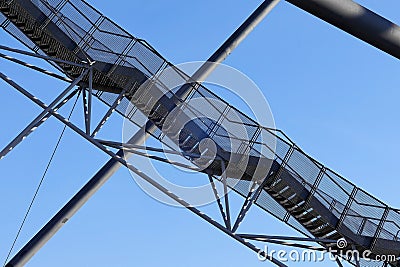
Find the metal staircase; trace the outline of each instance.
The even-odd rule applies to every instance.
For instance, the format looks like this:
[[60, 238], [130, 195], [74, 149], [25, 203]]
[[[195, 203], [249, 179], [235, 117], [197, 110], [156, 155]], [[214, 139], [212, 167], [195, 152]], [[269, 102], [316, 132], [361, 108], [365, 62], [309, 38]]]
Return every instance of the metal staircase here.
[[[186, 157], [199, 167], [206, 166], [201, 171], [212, 176], [220, 176], [224, 171], [225, 165], [229, 185], [249, 202], [251, 194], [258, 185], [261, 189], [254, 199], [255, 204], [305, 235], [319, 239], [339, 240], [343, 238], [349, 242], [349, 246], [339, 249], [336, 243], [317, 242], [325, 248], [350, 250], [355, 249], [361, 253], [367, 250], [371, 251], [370, 258], [374, 260], [377, 255], [393, 255], [400, 256], [400, 212], [391, 208], [305, 154], [289, 139], [279, 131], [262, 127], [204, 87], [199, 85], [193, 86], [190, 96], [185, 99], [178, 98], [162, 81], [160, 74], [166, 68], [172, 66], [147, 43], [130, 35], [84, 1], [76, 0], [50, 1], [0, 0], [0, 26], [36, 53], [58, 59], [53, 65], [70, 78], [77, 78], [84, 70], [79, 66], [82, 62], [93, 63], [93, 95], [119, 112], [134, 123], [138, 123], [137, 116], [141, 112], [159, 128], [153, 135], [163, 143], [167, 139], [176, 140], [180, 150], [186, 153]], [[219, 114], [221, 119], [232, 125], [241, 124], [246, 130], [247, 140], [226, 137], [226, 129], [219, 123], [207, 119], [207, 112], [211, 110]], [[202, 157], [198, 144], [205, 138], [213, 139], [216, 145], [217, 156], [211, 163]], [[182, 104], [195, 97], [214, 98], [225, 104], [217, 108], [210, 102], [205, 102], [204, 110], [198, 111]], [[276, 149], [260, 141], [262, 134], [277, 139]], [[250, 184], [259, 165], [265, 166], [264, 175], [254, 184]], [[186, 112], [193, 112], [199, 119], [185, 125], [178, 125], [188, 116]], [[191, 78], [176, 69], [175, 78], [187, 82]], [[176, 120], [165, 120], [177, 108], [186, 110], [172, 117]], [[86, 88], [89, 83], [89, 73], [79, 85]], [[230, 118], [231, 113], [241, 114], [240, 121], [235, 121]], [[129, 103], [133, 103], [136, 108], [126, 112]], [[248, 158], [246, 166], [240, 165], [244, 157]], [[396, 261], [392, 261], [390, 266], [400, 266]], [[116, 104], [120, 94], [125, 96]], [[376, 266], [382, 266], [386, 263], [376, 262]], [[274, 151], [274, 156], [264, 151]], [[226, 144], [236, 142], [236, 146]]]

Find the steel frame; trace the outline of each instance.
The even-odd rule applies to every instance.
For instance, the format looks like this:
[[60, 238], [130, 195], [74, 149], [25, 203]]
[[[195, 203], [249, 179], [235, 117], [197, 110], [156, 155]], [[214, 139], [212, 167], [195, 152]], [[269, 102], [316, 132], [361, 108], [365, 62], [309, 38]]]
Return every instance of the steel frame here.
[[[172, 162], [164, 158], [138, 151], [139, 150], [179, 154], [180, 152], [141, 146], [140, 145], [119, 143], [114, 141], [94, 139], [96, 130], [91, 133], [86, 123], [83, 131], [56, 112], [61, 107], [78, 92], [83, 92], [89, 89], [83, 88], [72, 90], [77, 85], [84, 75], [88, 74], [92, 66], [87, 64], [85, 71], [66, 88], [50, 105], [46, 105], [0, 71], [0, 78], [6, 82], [28, 98], [43, 109], [43, 112], [26, 128], [22, 132], [19, 136], [28, 131], [30, 133], [45, 122], [50, 116], [54, 117], [77, 133], [104, 152], [117, 162], [135, 173], [165, 194], [217, 228], [254, 251], [262, 253], [260, 249], [249, 241], [260, 241], [273, 244], [320, 251], [328, 251], [323, 247], [318, 247], [289, 242], [287, 240], [313, 242], [321, 244], [333, 243], [334, 240], [309, 238], [284, 237], [249, 234], [242, 234], [237, 232], [238, 228], [260, 193], [262, 188], [266, 185], [267, 178], [257, 187], [254, 185], [246, 199], [233, 226], [231, 225], [229, 199], [227, 192], [226, 178], [223, 174], [219, 180], [209, 175], [210, 182], [213, 186], [216, 202], [218, 204], [224, 224], [220, 224], [214, 219], [203, 213], [160, 185], [148, 176], [124, 160], [122, 154], [112, 152], [106, 147], [121, 148], [125, 153], [130, 153], [193, 170], [198, 170], [198, 168], [176, 162]], [[96, 128], [99, 131], [125, 94], [122, 92], [113, 104], [108, 110], [105, 115]], [[225, 208], [222, 203], [214, 184], [214, 179], [222, 182], [224, 186]], [[31, 243], [30, 241], [6, 266], [19, 266], [20, 263], [14, 265], [13, 261], [18, 258], [19, 254], [24, 254]], [[288, 152], [278, 172], [283, 168], [293, 151], [293, 147]], [[287, 266], [271, 257], [264, 255], [270, 261], [279, 266]], [[60, 227], [67, 222], [70, 217], [67, 217], [62, 220], [62, 225], [55, 225], [55, 227]], [[84, 105], [88, 106], [92, 98], [87, 97]], [[88, 112], [84, 112], [84, 117], [87, 121]], [[189, 154], [186, 156], [199, 156]], [[341, 266], [340, 260], [337, 265]], [[321, 172], [319, 177], [325, 172]], [[89, 183], [93, 183], [93, 179]]]
[[[124, 166], [142, 178], [150, 184], [189, 210], [208, 222], [217, 228], [254, 251], [261, 254], [269, 260], [278, 266], [287, 266], [274, 258], [264, 253], [261, 249], [257, 248], [254, 244], [250, 243], [235, 233], [219, 223], [190, 204], [161, 185], [129, 163], [120, 155], [109, 150], [97, 140], [59, 114], [54, 109], [49, 107], [42, 102], [4, 74], [5, 73], [0, 72], [0, 78], [2, 79], [37, 105], [43, 109], [71, 129], [91, 143]], [[20, 256], [25, 254], [32, 243], [33, 242], [29, 242], [6, 266], [19, 266], [12, 263]], [[69, 218], [62, 219], [62, 224], [65, 224]], [[77, 195], [79, 195], [86, 188], [84, 187]], [[25, 262], [18, 264], [24, 264]], [[44, 230], [42, 229], [39, 233]]]
[[[12, 87], [43, 109], [43, 111], [22, 133], [42, 125], [51, 115], [62, 123], [98, 148], [120, 164], [127, 168], [172, 199], [226, 234], [267, 259], [278, 266], [286, 266], [286, 265], [267, 254], [250, 241], [262, 241], [268, 243], [307, 249], [312, 249], [320, 251], [326, 251], [326, 248], [305, 245], [287, 242], [287, 240], [326, 243], [331, 243], [337, 241], [326, 239], [299, 238], [293, 237], [281, 237], [275, 236], [242, 234], [237, 232], [239, 226], [257, 197], [258, 197], [260, 188], [265, 185], [265, 179], [258, 187], [254, 186], [241, 209], [233, 227], [231, 224], [228, 188], [225, 174], [221, 175], [220, 179], [209, 175], [209, 180], [215, 195], [215, 199], [220, 211], [223, 224], [219, 223], [218, 219], [214, 219], [204, 213], [159, 184], [154, 180], [126, 161], [121, 153], [115, 153], [106, 147], [121, 148], [125, 153], [130, 153], [166, 163], [176, 165], [193, 170], [199, 170], [192, 166], [170, 161], [164, 158], [139, 151], [142, 150], [175, 154], [180, 154], [181, 152], [142, 146], [133, 144], [125, 144], [112, 141], [95, 139], [94, 133], [87, 132], [87, 126], [85, 123], [85, 129], [81, 129], [61, 115], [56, 111], [75, 95], [79, 92], [87, 90], [84, 88], [80, 88], [76, 89], [71, 92], [72, 88], [77, 85], [84, 75], [88, 73], [92, 66], [88, 65], [82, 75], [72, 82], [50, 105], [46, 105], [40, 100], [3, 73], [0, 71], [0, 78]], [[47, 231], [46, 225], [18, 253], [8, 262], [6, 266], [19, 266], [27, 261], [19, 262], [19, 257], [24, 254], [24, 259], [27, 259], [26, 254], [29, 251], [34, 251], [31, 246], [37, 246], [38, 244], [34, 242], [36, 237], [42, 233]], [[224, 190], [224, 206], [215, 185], [215, 181], [222, 182]], [[60, 211], [54, 218], [64, 215], [59, 225], [49, 225], [58, 229], [71, 218]], [[78, 200], [80, 196], [87, 190], [87, 185], [98, 182], [92, 179], [76, 194], [72, 200]], [[115, 108], [115, 104], [108, 110], [96, 129], [100, 129], [99, 125], [103, 125], [106, 120]], [[70, 201], [66, 206], [74, 204], [76, 209], [80, 207], [77, 204]], [[122, 92], [117, 99], [121, 98], [123, 94]], [[89, 114], [85, 111], [84, 118]], [[83, 103], [88, 106], [88, 101]], [[91, 101], [91, 97], [86, 99]], [[185, 156], [194, 156], [189, 154]], [[117, 104], [120, 100], [115, 101]]]
[[[224, 208], [215, 186], [215, 177], [208, 177], [213, 189], [217, 204], [224, 222], [224, 226], [214, 220], [175, 195], [123, 159], [124, 151], [170, 164], [181, 164], [178, 162], [172, 162], [164, 158], [137, 151], [144, 148], [139, 146], [126, 149], [127, 144], [121, 144], [122, 149], [117, 154], [108, 150], [107, 145], [117, 147], [114, 142], [95, 139], [96, 134], [106, 122], [126, 93], [122, 91], [92, 133], [91, 128], [91, 121], [93, 85], [93, 70], [92, 65], [96, 62], [84, 62], [80, 64], [6, 47], [0, 45], [0, 49], [40, 58], [50, 61], [80, 67], [84, 69], [80, 76], [72, 81], [67, 78], [55, 74], [0, 53], [0, 57], [6, 59], [51, 76], [71, 83], [49, 106], [39, 100], [4, 74], [0, 72], [0, 78], [20, 92], [44, 110], [8, 145], [0, 153], [0, 160], [31, 133], [51, 116], [53, 116], [107, 154], [111, 157], [111, 161], [105, 167], [115, 170], [116, 166], [123, 165], [170, 197], [219, 229], [256, 252], [259, 252], [258, 248], [247, 240], [263, 241], [264, 242], [310, 249], [314, 249], [309, 246], [287, 242], [288, 240], [295, 241], [303, 241], [321, 243], [331, 243], [335, 240], [323, 239], [286, 237], [244, 234], [237, 233], [238, 228], [260, 193], [262, 188], [266, 185], [267, 178], [256, 189], [256, 185], [251, 189], [232, 228], [229, 207], [229, 199], [228, 194], [224, 194]], [[318, 15], [312, 6], [296, 0], [287, 0], [292, 4], [296, 5], [343, 29], [398, 58], [398, 39], [400, 31], [396, 25], [390, 24], [393, 29], [390, 36], [381, 36], [381, 29], [388, 29], [385, 19], [380, 20], [379, 27], [365, 34], [351, 31], [356, 27], [358, 22], [350, 27], [345, 22], [348, 17], [342, 17], [343, 21], [327, 16], [325, 12]], [[89, 86], [81, 88], [84, 107], [85, 130], [83, 130], [73, 124], [56, 112], [65, 103], [80, 90], [72, 90], [82, 79], [85, 75], [89, 75]], [[358, 189], [355, 187], [347, 203], [337, 226], [339, 228], [342, 224], [355, 198]], [[377, 228], [371, 247], [372, 249], [383, 227], [390, 209], [386, 208]], [[311, 200], [325, 172], [325, 168], [321, 167], [321, 171], [312, 187], [306, 205]], [[341, 6], [330, 0], [311, 0], [314, 4], [323, 5], [328, 3], [340, 14]], [[31, 240], [7, 266], [19, 266], [20, 262], [14, 265], [15, 259], [25, 253], [28, 246], [38, 246]], [[282, 171], [295, 148], [293, 145], [283, 160], [278, 172]], [[194, 76], [194, 82], [201, 80], [211, 69], [206, 68]], [[217, 62], [223, 60], [228, 54], [225, 50], [213, 55]], [[62, 224], [52, 225], [55, 229], [62, 226], [70, 217], [63, 214]], [[101, 181], [95, 176], [89, 183], [98, 183], [97, 190], [105, 181]], [[263, 255], [278, 266], [285, 266], [274, 258]], [[228, 192], [227, 187], [226, 177], [221, 177], [220, 181], [224, 184], [224, 193]], [[74, 205], [75, 212], [83, 203], [76, 199]], [[154, 129], [154, 125], [146, 124], [145, 130], [150, 132]], [[184, 87], [182, 93], [183, 98], [191, 92]], [[138, 140], [143, 140], [145, 136], [134, 136]], [[182, 164], [178, 166], [188, 168], [192, 166]], [[245, 38], [242, 36], [235, 36], [236, 39]], [[357, 25], [364, 27], [369, 24], [361, 24]], [[324, 251], [324, 247], [315, 249]], [[108, 172], [103, 169], [98, 172]], [[78, 194], [84, 192], [84, 187]], [[232, 49], [228, 45], [225, 49]], [[337, 265], [342, 266], [339, 260]], [[370, 12], [365, 13], [372, 16]], [[355, 262], [358, 267], [359, 262]]]
[[[265, 0], [225, 42], [221, 46], [210, 58], [207, 63], [203, 64], [193, 76], [192, 82], [202, 81], [210, 74], [217, 65], [208, 63], [210, 62], [219, 63], [225, 59], [253, 29], [277, 4], [281, 0]], [[88, 189], [84, 187], [60, 212], [61, 217], [68, 213], [75, 213], [76, 210], [69, 208], [72, 204], [80, 203], [79, 207], [84, 204], [83, 199], [88, 199], [114, 172], [109, 170], [115, 170], [121, 165], [127, 165], [117, 160], [123, 155], [128, 156], [122, 149], [116, 155], [109, 154], [112, 158], [92, 179], [100, 181], [98, 187], [92, 185], [91, 180], [87, 185]], [[18, 266], [25, 263], [58, 229], [55, 226], [66, 219], [57, 218], [57, 214], [36, 236], [22, 249], [22, 253], [18, 253], [10, 262], [8, 265], [13, 266]], [[101, 146], [91, 135], [90, 129], [90, 125], [92, 82], [93, 77], [92, 66], [95, 62], [90, 62], [88, 58], [90, 68], [84, 68], [84, 71], [74, 85], [75, 86], [89, 71], [89, 97], [86, 99], [86, 91], [82, 89], [85, 119], [85, 138]], [[157, 129], [156, 125], [149, 120], [137, 134], [133, 137], [129, 143], [141, 143]], [[177, 95], [181, 98], [186, 98], [193, 90], [192, 84], [186, 84], [178, 90]], [[32, 100], [27, 91], [8, 79], [3, 73], [0, 77], [23, 93]], [[50, 113], [57, 118], [63, 121], [59, 114], [56, 114], [52, 108], [59, 100], [60, 96], [48, 107], [45, 107], [44, 113]], [[93, 136], [112, 112], [111, 107], [93, 133]], [[5, 47], [4, 49], [13, 52], [19, 52]], [[52, 61], [52, 58], [42, 56], [46, 59]], [[40, 106], [44, 103], [34, 102]], [[26, 136], [25, 131], [19, 135]], [[70, 126], [76, 131], [79, 129]], [[31, 129], [31, 124], [27, 128]], [[271, 258], [271, 261], [276, 261]]]

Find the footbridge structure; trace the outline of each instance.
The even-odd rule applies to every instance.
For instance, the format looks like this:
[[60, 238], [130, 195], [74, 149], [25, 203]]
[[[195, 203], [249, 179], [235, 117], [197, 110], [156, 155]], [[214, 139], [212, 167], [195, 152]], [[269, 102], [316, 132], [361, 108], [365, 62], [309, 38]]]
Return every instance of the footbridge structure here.
[[[191, 77], [166, 60], [147, 42], [131, 35], [85, 1], [77, 0], [0, 0], [0, 27], [28, 47], [28, 52], [0, 45], [0, 49], [5, 53], [10, 52], [41, 58], [51, 63], [59, 72], [53, 73], [2, 53], [1, 57], [66, 82], [69, 86], [50, 104], [44, 104], [0, 70], [0, 76], [4, 81], [43, 108], [43, 112], [0, 152], [1, 159], [51, 116], [56, 118], [111, 157], [110, 161], [42, 229], [7, 263], [7, 267], [24, 265], [120, 166], [125, 166], [159, 190], [250, 249], [259, 252], [254, 242], [263, 242], [331, 252], [341, 257], [338, 251], [356, 251], [367, 255], [367, 259], [344, 259], [356, 266], [400, 266], [400, 212], [384, 203], [306, 154], [281, 131], [265, 127], [233, 106], [201, 84], [202, 78], [213, 69], [212, 63], [220, 63], [228, 54], [227, 49], [251, 27], [258, 23], [279, 1], [265, 1], [220, 50], [210, 58], [210, 64]], [[221, 212], [220, 221], [205, 214], [162, 186], [127, 161], [125, 156], [133, 154], [198, 171], [208, 176], [211, 184], [222, 183], [225, 190], [231, 189], [243, 197], [243, 206], [235, 220], [231, 219], [228, 194], [220, 198], [215, 190], [216, 202]], [[350, 0], [322, 0], [304, 1], [290, 0], [289, 2], [359, 38], [395, 57], [400, 58], [400, 30], [398, 26]], [[299, 232], [302, 237], [271, 236], [266, 233], [240, 233], [240, 225], [249, 210], [258, 207]], [[143, 130], [127, 142], [97, 139], [96, 135], [114, 111]], [[85, 128], [81, 129], [59, 114], [57, 110], [79, 92], [85, 98]], [[183, 162], [174, 162], [158, 155], [159, 148], [143, 146], [143, 141], [149, 136], [168, 146], [168, 153], [181, 155]], [[96, 98], [110, 108], [95, 128], [91, 128], [91, 98]], [[213, 143], [212, 157], [201, 147], [204, 140]], [[204, 98], [201, 109], [191, 105], [190, 100]], [[390, 261], [375, 260], [381, 255], [395, 255]], [[268, 255], [264, 255], [273, 263], [279, 266], [287, 265]], [[170, 88], [167, 83], [171, 79], [179, 82], [180, 87]], [[241, 134], [229, 133], [230, 128], [241, 129]], [[314, 246], [304, 245], [303, 241], [316, 243]], [[168, 77], [163, 76], [166, 69], [170, 69]], [[112, 149], [121, 149], [116, 154]]]

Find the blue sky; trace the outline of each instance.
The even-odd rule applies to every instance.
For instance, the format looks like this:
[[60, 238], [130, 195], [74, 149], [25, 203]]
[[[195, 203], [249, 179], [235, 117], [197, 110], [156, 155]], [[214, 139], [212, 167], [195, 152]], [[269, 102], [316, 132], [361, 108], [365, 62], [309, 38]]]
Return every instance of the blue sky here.
[[[277, 127], [284, 130], [304, 151], [395, 208], [400, 206], [398, 195], [398, 159], [400, 126], [398, 122], [400, 92], [398, 88], [400, 67], [397, 60], [282, 1], [225, 62], [246, 74], [261, 88], [270, 104]], [[154, 266], [158, 265], [171, 266], [261, 266], [269, 263], [260, 263], [252, 252], [184, 209], [168, 207], [147, 196], [132, 180], [127, 170], [121, 169], [32, 260], [28, 266], [132, 266], [137, 265]], [[206, 59], [258, 5], [260, 1], [233, 2], [228, 0], [191, 2], [150, 0], [139, 4], [134, 1], [109, 2], [105, 1], [89, 2], [134, 35], [145, 39], [170, 61], [176, 63]], [[2, 175], [0, 190], [1, 227], [0, 232], [0, 261], [5, 258], [19, 225], [62, 127], [55, 119], [51, 119], [0, 162]], [[18, 249], [106, 162], [107, 156], [68, 130], [17, 245]], [[2, 82], [0, 102], [0, 146], [6, 145], [41, 110]], [[50, 101], [65, 85], [1, 60], [0, 69], [46, 101]], [[294, 231], [269, 216], [256, 211], [250, 215], [247, 223], [266, 233], [276, 235], [296, 235]], [[393, 0], [381, 1], [363, 0], [362, 4], [400, 24], [399, 12], [400, 2]], [[115, 116], [106, 130], [108, 136], [121, 137], [120, 120]], [[0, 32], [1, 44], [16, 47], [22, 47], [4, 32]], [[73, 116], [77, 122], [82, 116], [77, 112]], [[39, 61], [31, 60], [43, 66], [47, 66]], [[331, 262], [323, 266], [334, 266]]]

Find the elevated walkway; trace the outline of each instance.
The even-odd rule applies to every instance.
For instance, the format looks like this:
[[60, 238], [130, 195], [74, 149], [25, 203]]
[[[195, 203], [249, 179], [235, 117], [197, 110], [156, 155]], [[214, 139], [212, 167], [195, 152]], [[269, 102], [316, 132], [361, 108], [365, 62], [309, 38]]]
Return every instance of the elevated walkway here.
[[[254, 176], [259, 176], [257, 180], [262, 186], [262, 190], [256, 201], [257, 205], [305, 235], [316, 238], [337, 240], [344, 238], [360, 252], [367, 250], [372, 251], [371, 260], [377, 255], [393, 255], [400, 256], [400, 212], [391, 208], [305, 154], [285, 136], [278, 132], [261, 126], [202, 86], [195, 86], [187, 100], [179, 99], [162, 83], [162, 79], [158, 76], [163, 70], [171, 65], [147, 43], [130, 35], [85, 2], [80, 0], [56, 1], [0, 0], [0, 26], [35, 52], [52, 57], [78, 63], [87, 62], [95, 62], [94, 84], [95, 96], [111, 106], [121, 92], [125, 92], [124, 102], [116, 109], [134, 122], [134, 112], [125, 114], [126, 104], [130, 102], [160, 129], [153, 135], [161, 141], [165, 138], [177, 140], [177, 146], [184, 152], [199, 156], [187, 156], [193, 163], [204, 168], [203, 172], [217, 176], [221, 175], [225, 166], [231, 187], [245, 198], [249, 193]], [[215, 141], [217, 158], [210, 161], [201, 157], [200, 142], [207, 137]], [[204, 109], [200, 111], [182, 103], [198, 97], [218, 99], [223, 105], [217, 107], [209, 101], [205, 101]], [[79, 67], [63, 64], [53, 65], [70, 78], [77, 77], [83, 71]], [[239, 124], [244, 130], [243, 136], [228, 136], [229, 125], [236, 128]], [[262, 141], [263, 137], [277, 139], [276, 148]], [[177, 69], [175, 78], [184, 82], [190, 79]], [[210, 113], [218, 114], [220, 119], [216, 121], [208, 119]], [[80, 86], [87, 86], [88, 76]], [[171, 116], [173, 110], [183, 111]], [[190, 120], [190, 114], [200, 119]], [[179, 121], [191, 121], [180, 126]], [[392, 261], [391, 266], [400, 266]], [[261, 172], [257, 166], [264, 166]], [[373, 266], [383, 266], [382, 262]], [[350, 246], [344, 249], [354, 249]]]

